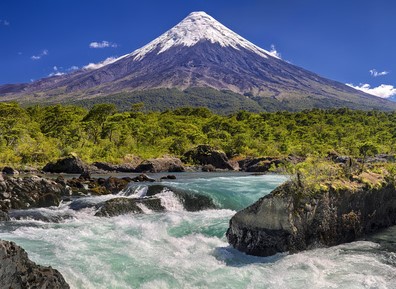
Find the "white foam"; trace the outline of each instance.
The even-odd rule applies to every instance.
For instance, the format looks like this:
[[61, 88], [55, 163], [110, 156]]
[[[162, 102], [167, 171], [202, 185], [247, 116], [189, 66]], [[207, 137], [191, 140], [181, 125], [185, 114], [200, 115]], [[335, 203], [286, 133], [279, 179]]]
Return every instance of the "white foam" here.
[[156, 197], [160, 198], [161, 204], [167, 211], [183, 211], [184, 209], [183, 205], [181, 203], [177, 197], [175, 196], [173, 192], [166, 188], [164, 188], [161, 193], [157, 194]]
[[[396, 267], [386, 261], [396, 257], [394, 253], [382, 251], [378, 244], [370, 242], [358, 242], [330, 248], [313, 250], [291, 255], [279, 255], [275, 257], [263, 258], [249, 256], [229, 248], [224, 236], [229, 220], [236, 212], [231, 210], [208, 210], [197, 212], [187, 212], [179, 209], [162, 213], [126, 215], [109, 218], [94, 217], [90, 212], [84, 210], [76, 212], [76, 218], [57, 224], [37, 222], [32, 223], [17, 221], [8, 225], [0, 224], [0, 239], [13, 240], [23, 247], [35, 262], [58, 269], [73, 289], [141, 288], [225, 288], [234, 289], [245, 288], [294, 289], [317, 288], [372, 288], [385, 289], [396, 288]], [[169, 191], [162, 194], [168, 200], [178, 199]], [[221, 184], [229, 191], [232, 185], [224, 180]], [[251, 178], [247, 177], [245, 186], [249, 186]], [[235, 198], [230, 193], [229, 198]], [[178, 205], [168, 205], [174, 208]]]

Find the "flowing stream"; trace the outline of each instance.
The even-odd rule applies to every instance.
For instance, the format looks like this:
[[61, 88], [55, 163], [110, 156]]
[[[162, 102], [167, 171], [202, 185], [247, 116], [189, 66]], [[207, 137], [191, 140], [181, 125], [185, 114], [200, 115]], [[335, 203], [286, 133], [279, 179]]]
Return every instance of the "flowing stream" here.
[[[37, 209], [30, 210], [31, 215], [38, 214], [58, 218], [56, 223], [33, 220], [29, 217], [0, 225], [0, 239], [11, 240], [22, 246], [29, 254], [30, 258], [39, 264], [52, 266], [60, 271], [72, 288], [234, 288], [396, 288], [396, 227], [392, 227], [366, 240], [338, 246], [307, 251], [290, 255], [286, 253], [264, 258], [245, 255], [233, 249], [228, 245], [225, 235], [229, 220], [237, 211], [251, 204], [285, 181], [285, 177], [276, 175], [254, 176], [233, 173], [215, 174], [199, 174], [186, 173], [177, 175], [179, 179], [160, 183], [173, 188], [206, 195], [212, 198], [219, 209], [204, 210], [196, 212], [186, 212], [171, 190], [162, 192], [159, 197], [166, 211], [159, 213], [143, 208], [144, 214], [131, 214], [108, 218], [94, 216], [94, 208], [86, 206], [114, 196], [83, 198], [74, 203], [64, 203], [57, 208]], [[147, 187], [143, 184], [134, 184], [119, 195], [127, 197], [144, 196]], [[72, 210], [77, 205], [81, 210]]]

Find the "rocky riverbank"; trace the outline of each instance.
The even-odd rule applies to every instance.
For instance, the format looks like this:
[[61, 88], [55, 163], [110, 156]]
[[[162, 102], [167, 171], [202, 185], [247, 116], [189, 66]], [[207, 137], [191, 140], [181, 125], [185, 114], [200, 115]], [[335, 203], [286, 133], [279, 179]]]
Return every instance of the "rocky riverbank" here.
[[0, 240], [0, 288], [24, 289], [29, 288], [52, 289], [66, 289], [70, 288], [61, 274], [54, 268], [38, 265], [30, 260], [25, 250], [18, 246], [13, 242], [11, 242]]
[[382, 175], [371, 173], [364, 173], [348, 182], [321, 184], [314, 189], [309, 189], [298, 180], [288, 182], [278, 188], [252, 205], [237, 213], [230, 221], [230, 225], [226, 235], [230, 244], [237, 249], [252, 255], [267, 256], [282, 252], [296, 252], [312, 248], [336, 245], [357, 240], [382, 229], [396, 224], [396, 190], [394, 180], [390, 180]]

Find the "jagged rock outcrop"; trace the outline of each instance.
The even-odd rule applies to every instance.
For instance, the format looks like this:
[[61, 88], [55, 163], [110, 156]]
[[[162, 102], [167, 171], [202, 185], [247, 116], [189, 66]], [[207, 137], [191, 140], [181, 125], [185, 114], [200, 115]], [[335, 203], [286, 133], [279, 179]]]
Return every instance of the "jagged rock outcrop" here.
[[68, 195], [70, 192], [68, 188], [52, 180], [36, 176], [20, 178], [4, 176], [0, 176], [0, 210], [5, 211], [12, 209], [23, 209], [31, 207], [41, 207], [58, 206], [61, 200], [61, 196]]
[[60, 184], [70, 187], [70, 190], [73, 195], [88, 195], [86, 194], [94, 195], [117, 194], [127, 186], [129, 182], [133, 181], [133, 179], [128, 177], [118, 178], [111, 176], [107, 178], [91, 178], [85, 173], [78, 178], [73, 178], [66, 180], [60, 177], [56, 181]]
[[229, 161], [226, 155], [223, 151], [217, 150], [212, 147], [208, 145], [199, 145], [191, 150], [186, 152], [183, 156], [182, 160], [186, 163], [198, 164], [203, 166], [212, 165], [214, 168], [219, 169], [234, 170], [234, 168]]
[[135, 172], [149, 172], [153, 173], [164, 172], [184, 172], [185, 170], [183, 166], [183, 164], [180, 159], [171, 157], [166, 157], [162, 158], [150, 159], [142, 161], [135, 169]]
[[295, 252], [320, 246], [330, 246], [353, 241], [366, 235], [396, 224], [396, 190], [393, 183], [385, 183], [379, 188], [371, 188], [367, 186], [363, 186], [347, 189], [337, 189], [329, 188], [313, 194], [308, 194], [300, 187], [293, 182], [289, 182], [276, 189], [270, 194], [262, 198], [252, 205], [234, 215], [230, 221], [227, 237], [230, 244], [237, 249], [251, 255], [268, 256], [280, 252]]
[[249, 158], [242, 160], [238, 162], [239, 166], [242, 171], [251, 172], [268, 172], [271, 167], [273, 166], [277, 167], [277, 166], [286, 161], [279, 158], [267, 157], [262, 157], [260, 158]]
[[0, 288], [25, 289], [31, 289], [35, 288], [46, 289], [65, 289], [70, 288], [61, 274], [54, 268], [38, 265], [30, 260], [25, 250], [18, 246], [14, 242], [2, 241], [0, 240]]

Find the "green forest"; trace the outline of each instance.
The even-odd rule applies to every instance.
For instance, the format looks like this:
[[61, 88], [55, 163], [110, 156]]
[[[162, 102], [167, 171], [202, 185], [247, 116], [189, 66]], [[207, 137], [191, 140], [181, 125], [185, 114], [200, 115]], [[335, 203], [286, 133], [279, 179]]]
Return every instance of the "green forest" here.
[[179, 156], [198, 144], [208, 144], [225, 151], [230, 158], [239, 158], [247, 156], [285, 156], [291, 154], [301, 156], [323, 156], [332, 151], [346, 155], [361, 156], [367, 146], [371, 153], [395, 154], [396, 132], [396, 112], [364, 111], [356, 111], [348, 109], [321, 110], [317, 109], [298, 112], [277, 112], [255, 113], [243, 111], [227, 115], [216, 114], [205, 108], [192, 108], [188, 107], [158, 112], [147, 111], [143, 104], [133, 104], [129, 111], [118, 111], [114, 104], [97, 104], [89, 109], [78, 106], [62, 105], [21, 107], [18, 103], [0, 103], [0, 165], [28, 165], [37, 166], [67, 155], [74, 153], [87, 162], [102, 161], [117, 163], [127, 162], [132, 155], [147, 158], [169, 155]]

